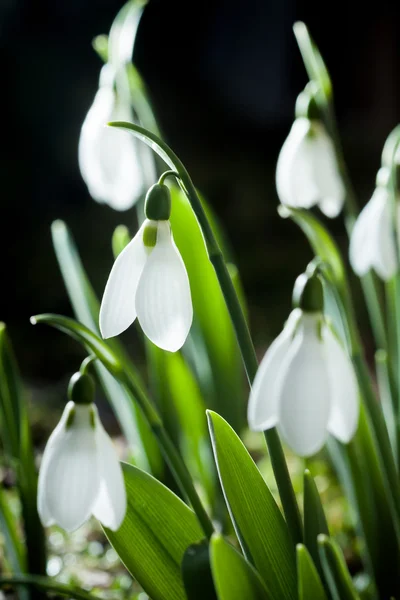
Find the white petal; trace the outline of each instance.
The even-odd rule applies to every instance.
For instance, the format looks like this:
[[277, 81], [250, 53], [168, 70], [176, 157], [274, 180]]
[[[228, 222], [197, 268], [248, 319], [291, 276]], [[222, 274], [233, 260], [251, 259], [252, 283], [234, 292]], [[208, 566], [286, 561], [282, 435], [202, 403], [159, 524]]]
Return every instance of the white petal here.
[[370, 200], [361, 212], [353, 228], [350, 243], [350, 262], [354, 271], [361, 277], [373, 267], [378, 275], [385, 280], [390, 279], [396, 272], [398, 263], [396, 257], [396, 250], [391, 215], [389, 194], [385, 188], [378, 187]]
[[144, 332], [149, 339], [160, 348], [173, 352], [181, 348], [185, 341], [191, 327], [193, 312], [189, 281], [185, 266], [180, 254], [173, 240], [168, 221], [159, 221], [158, 226], [156, 246], [152, 251], [147, 261], [136, 292], [136, 308], [139, 322]]
[[331, 410], [327, 427], [329, 432], [342, 442], [347, 443], [351, 440], [357, 428], [359, 413], [359, 402], [358, 387], [351, 360], [327, 324], [323, 329], [324, 348], [327, 364], [331, 402]]
[[308, 119], [304, 118], [298, 118], [294, 122], [291, 130], [281, 149], [278, 159], [276, 171], [276, 185], [279, 198], [282, 204], [299, 208], [311, 208], [318, 200], [318, 190], [315, 184], [313, 173], [313, 167], [310, 152], [312, 153], [312, 143], [308, 137], [310, 129], [310, 123]]
[[79, 142], [79, 164], [82, 176], [88, 187], [92, 197], [99, 202], [105, 202], [117, 210], [125, 210], [131, 207], [143, 191], [144, 185], [143, 177], [137, 149], [137, 143], [133, 136], [115, 128], [107, 127], [108, 121], [119, 120], [132, 121], [132, 113], [130, 107], [117, 98], [110, 82], [100, 87], [83, 124]]
[[[45, 524], [54, 522], [67, 531], [73, 531], [85, 522], [91, 515], [94, 502], [99, 492], [100, 480], [98, 470], [97, 451], [91, 417], [92, 406], [80, 406], [68, 403], [60, 423], [52, 435], [46, 448], [41, 469], [39, 496]], [[72, 409], [76, 412], [72, 424], [66, 427], [68, 417]]]
[[345, 198], [345, 190], [343, 182], [339, 172], [334, 146], [332, 141], [322, 124], [313, 121], [312, 154], [313, 174], [319, 193], [319, 206], [322, 212], [327, 216], [331, 218], [336, 217], [342, 209]]
[[100, 468], [100, 479], [101, 477], [100, 491], [93, 509], [93, 515], [106, 527], [114, 531], [119, 528], [125, 516], [127, 503], [125, 486], [121, 466], [113, 444], [110, 438], [104, 429], [98, 418], [96, 426], [97, 445]]
[[301, 314], [301, 310], [295, 309], [291, 314], [286, 325], [281, 333], [274, 341], [268, 349], [259, 367], [251, 389], [248, 407], [248, 421], [250, 429], [257, 431], [263, 431], [276, 425], [278, 418], [278, 400], [275, 390], [275, 384], [283, 361], [286, 357], [290, 347], [296, 324]]
[[327, 426], [330, 410], [329, 383], [328, 375], [322, 342], [318, 334], [318, 320], [322, 316], [315, 314], [304, 314], [299, 325], [287, 358], [281, 368], [276, 386], [279, 402], [279, 428], [288, 445], [300, 456], [309, 456], [320, 450], [327, 438]]
[[128, 328], [136, 318], [135, 297], [139, 281], [143, 271], [148, 255], [143, 244], [143, 230], [150, 221], [146, 220], [133, 239], [120, 254], [114, 263], [107, 282], [100, 309], [100, 329], [103, 339], [118, 335]]

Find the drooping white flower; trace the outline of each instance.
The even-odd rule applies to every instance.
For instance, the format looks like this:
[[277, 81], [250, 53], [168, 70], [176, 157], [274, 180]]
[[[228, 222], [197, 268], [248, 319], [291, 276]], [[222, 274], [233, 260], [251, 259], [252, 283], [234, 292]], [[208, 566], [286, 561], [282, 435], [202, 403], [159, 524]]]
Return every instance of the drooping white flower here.
[[111, 121], [132, 121], [133, 117], [129, 103], [114, 90], [115, 73], [112, 65], [108, 64], [103, 67], [101, 73], [99, 87], [92, 105], [83, 123], [80, 136], [78, 154], [81, 174], [88, 187], [90, 195], [98, 202], [107, 204], [117, 210], [127, 210], [136, 202], [144, 190], [144, 180], [136, 141], [134, 137], [117, 128], [107, 127], [107, 123]]
[[282, 204], [292, 207], [308, 209], [317, 204], [325, 215], [332, 218], [338, 215], [342, 209], [345, 197], [345, 189], [339, 171], [333, 142], [320, 122], [300, 117], [295, 119], [290, 132], [282, 147], [278, 159], [276, 171], [276, 185], [279, 198]]
[[66, 406], [60, 421], [50, 437], [42, 458], [38, 484], [38, 512], [44, 526], [56, 524], [68, 531], [73, 531], [78, 528], [93, 515], [106, 527], [115, 530], [119, 528], [124, 518], [126, 510], [126, 492], [121, 467], [111, 440], [101, 424], [96, 407], [92, 404], [76, 404], [70, 400]]
[[289, 446], [300, 456], [310, 456], [321, 449], [330, 433], [344, 443], [348, 443], [354, 434], [357, 426], [359, 410], [358, 389], [351, 361], [320, 312], [309, 313], [296, 308], [291, 314], [282, 332], [268, 349], [260, 365], [252, 387], [248, 408], [248, 420], [250, 428], [255, 431], [262, 431], [276, 426]]
[[136, 235], [116, 259], [110, 274], [103, 297], [100, 312], [100, 328], [103, 338], [113, 337], [121, 333], [129, 327], [137, 317], [144, 332], [151, 341], [162, 349], [174, 352], [181, 348], [186, 339], [192, 323], [193, 311], [188, 275], [182, 258], [174, 242], [169, 221], [154, 221], [146, 219]]
[[[377, 186], [370, 200], [362, 210], [355, 224], [351, 235], [349, 252], [350, 264], [357, 275], [364, 276], [370, 269], [374, 269], [378, 276], [385, 281], [389, 280], [398, 270], [398, 260], [395, 237], [390, 194], [386, 186]], [[398, 228], [400, 232], [400, 212], [398, 212]]]

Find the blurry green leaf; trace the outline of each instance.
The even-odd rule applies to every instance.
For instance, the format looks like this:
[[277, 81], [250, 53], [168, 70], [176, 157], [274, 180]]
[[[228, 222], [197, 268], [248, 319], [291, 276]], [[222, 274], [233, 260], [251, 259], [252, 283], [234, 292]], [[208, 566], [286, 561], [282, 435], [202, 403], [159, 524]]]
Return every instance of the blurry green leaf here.
[[211, 541], [211, 564], [213, 576], [218, 596], [218, 600], [267, 600], [270, 598], [279, 598], [279, 596], [269, 595], [264, 583], [259, 575], [252, 565], [245, 560], [230, 544], [225, 541], [221, 535], [214, 534]]
[[128, 228], [124, 225], [118, 225], [114, 231], [112, 238], [112, 247], [114, 259], [116, 259], [118, 256], [131, 240], [131, 236], [130, 236]]
[[328, 600], [316, 568], [310, 555], [306, 547], [302, 544], [298, 544], [296, 549], [297, 553], [298, 592], [298, 600]]
[[359, 600], [359, 597], [355, 589], [341, 550], [335, 541], [322, 533], [318, 538], [321, 562], [324, 570], [327, 583], [333, 600]]
[[309, 78], [316, 83], [323, 93], [325, 103], [328, 103], [332, 97], [332, 83], [327, 69], [320, 53], [316, 45], [310, 35], [307, 27], [303, 22], [299, 21], [294, 24], [293, 28], [295, 35]]
[[[112, 406], [124, 434], [130, 446], [131, 452], [137, 465], [156, 474], [161, 472], [161, 458], [148, 426], [132, 399], [131, 395], [108, 371], [114, 372], [112, 364], [116, 357], [109, 356], [110, 352], [108, 348], [111, 347], [126, 364], [128, 360], [122, 347], [117, 338], [101, 344], [105, 366], [95, 363], [94, 366], [106, 396]], [[82, 264], [73, 239], [65, 223], [59, 220], [53, 223], [51, 229], [54, 248], [63, 279], [76, 317], [88, 328], [98, 333], [99, 303]], [[119, 237], [124, 231], [119, 230]]]
[[132, 466], [124, 463], [123, 467], [128, 500], [128, 506], [126, 516], [119, 530], [115, 532], [106, 529], [106, 535], [130, 573], [135, 577], [152, 600], [186, 600], [181, 572], [181, 565], [184, 554], [188, 546], [202, 539], [203, 535], [194, 512], [167, 488], [151, 476]]
[[6, 558], [11, 568], [13, 573], [23, 573], [26, 569], [26, 559], [23, 546], [20, 541], [17, 529], [17, 522], [8, 505], [6, 495], [2, 489], [0, 489], [0, 530], [3, 538]]
[[92, 46], [96, 53], [97, 53], [104, 63], [107, 63], [108, 59], [108, 47], [109, 41], [107, 35], [102, 34], [95, 37], [92, 41]]
[[240, 439], [224, 419], [212, 411], [207, 411], [213, 448], [221, 484], [229, 511], [245, 556], [253, 563], [265, 582], [272, 598], [294, 599], [297, 597], [295, 555], [290, 535], [285, 521], [271, 493], [254, 462]]
[[187, 596], [187, 600], [217, 600], [214, 584], [211, 572], [210, 559], [210, 552], [208, 540], [204, 540], [188, 547], [184, 555], [182, 562], [182, 573], [185, 590]]
[[0, 577], [0, 588], [2, 588], [10, 586], [35, 588], [52, 593], [57, 595], [64, 596], [78, 600], [100, 600], [100, 598], [81, 589], [75, 586], [65, 584], [57, 582], [50, 578], [32, 575], [16, 575], [8, 577]]
[[121, 66], [132, 59], [132, 54], [136, 36], [137, 30], [144, 6], [147, 4], [147, 0], [128, 0], [120, 10], [113, 21], [110, 31], [109, 38], [109, 44], [108, 59], [117, 69]]
[[307, 468], [304, 473], [304, 490], [303, 494], [304, 502], [304, 543], [322, 577], [323, 574], [320, 567], [319, 551], [317, 539], [319, 534], [324, 534], [329, 535], [329, 529], [316, 485], [310, 472]]

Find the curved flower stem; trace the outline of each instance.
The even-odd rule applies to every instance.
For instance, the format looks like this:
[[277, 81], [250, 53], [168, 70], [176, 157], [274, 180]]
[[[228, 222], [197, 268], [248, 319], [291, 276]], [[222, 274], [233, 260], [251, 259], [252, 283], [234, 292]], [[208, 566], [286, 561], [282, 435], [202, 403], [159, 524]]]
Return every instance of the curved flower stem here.
[[2, 588], [10, 585], [15, 586], [28, 586], [55, 593], [69, 598], [73, 597], [77, 600], [99, 600], [99, 598], [74, 586], [72, 586], [56, 582], [46, 577], [30, 575], [15, 575], [17, 576], [4, 577], [0, 577], [0, 588]]
[[[143, 141], [159, 154], [172, 170], [177, 172], [179, 176], [178, 182], [188, 199], [197, 219], [202, 232], [209, 259], [214, 268], [231, 318], [247, 375], [250, 385], [253, 381], [258, 368], [258, 363], [249, 329], [222, 253], [190, 176], [183, 164], [169, 146], [154, 134], [142, 127], [125, 122], [112, 122], [110, 126], [119, 127], [128, 130]], [[283, 508], [290, 532], [295, 543], [302, 541], [302, 523], [295, 495], [279, 437], [275, 429], [264, 432]]]

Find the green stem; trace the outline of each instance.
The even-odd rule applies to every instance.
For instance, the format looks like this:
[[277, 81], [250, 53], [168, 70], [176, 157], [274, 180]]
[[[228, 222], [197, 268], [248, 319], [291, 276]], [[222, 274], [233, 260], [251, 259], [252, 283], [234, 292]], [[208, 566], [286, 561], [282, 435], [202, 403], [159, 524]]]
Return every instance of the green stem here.
[[131, 392], [137, 401], [143, 412], [152, 430], [158, 441], [165, 458], [182, 491], [190, 503], [208, 539], [210, 539], [214, 531], [214, 527], [198, 495], [189, 472], [179, 453], [172, 442], [165, 429], [158, 413], [148, 398], [146, 393], [140, 383], [130, 372], [125, 372], [123, 378], [123, 383]]
[[45, 577], [29, 575], [22, 576], [0, 577], [0, 587], [3, 588], [10, 585], [15, 586], [28, 586], [38, 588], [46, 591], [53, 592], [68, 597], [72, 597], [78, 600], [99, 600], [99, 598], [73, 586], [68, 585], [56, 582]]

